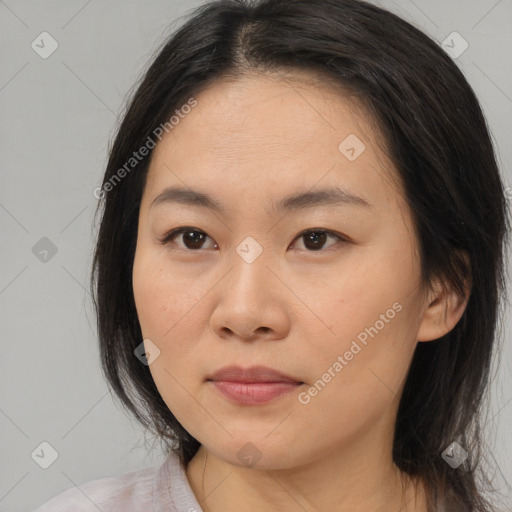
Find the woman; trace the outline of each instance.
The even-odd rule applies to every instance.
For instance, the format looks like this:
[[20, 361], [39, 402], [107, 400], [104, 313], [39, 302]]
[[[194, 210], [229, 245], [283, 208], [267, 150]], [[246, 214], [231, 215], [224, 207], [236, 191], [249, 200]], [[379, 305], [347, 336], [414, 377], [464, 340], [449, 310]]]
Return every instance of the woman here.
[[145, 74], [117, 132], [101, 188], [94, 193], [101, 199], [101, 225], [95, 253], [92, 286], [97, 314], [102, 363], [106, 378], [124, 405], [164, 443], [167, 455], [164, 465], [89, 483], [60, 495], [38, 511], [91, 510], [262, 511], [305, 510], [418, 512], [495, 510], [480, 488], [480, 407], [488, 383], [501, 295], [504, 288], [503, 255], [508, 229], [504, 189], [483, 114], [471, 87], [448, 55], [430, 38], [394, 14], [359, 0], [224, 0], [205, 4], [168, 40]]

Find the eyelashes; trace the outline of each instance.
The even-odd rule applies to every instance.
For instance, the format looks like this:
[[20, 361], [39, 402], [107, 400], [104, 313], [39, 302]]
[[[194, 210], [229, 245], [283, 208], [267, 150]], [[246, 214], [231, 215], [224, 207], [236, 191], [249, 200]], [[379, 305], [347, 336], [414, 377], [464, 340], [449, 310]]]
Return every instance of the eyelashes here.
[[[199, 234], [202, 236], [198, 237], [196, 235], [196, 240], [192, 240], [192, 242], [197, 244], [198, 240], [200, 241], [206, 238], [210, 238], [205, 232], [195, 228], [191, 227], [183, 227], [181, 228], [177, 228], [168, 233], [160, 242], [164, 245], [175, 245], [174, 239], [182, 234]], [[196, 251], [198, 250], [197, 248], [191, 249], [185, 247], [185, 249]], [[201, 247], [198, 248], [201, 249]]]
[[[197, 252], [204, 248], [204, 242], [209, 239], [213, 241], [204, 231], [193, 227], [182, 227], [171, 230], [160, 241], [161, 245], [176, 247], [180, 250], [191, 252]], [[292, 240], [292, 244], [297, 240], [303, 239], [304, 250], [308, 252], [329, 252], [323, 248], [329, 238], [334, 239], [336, 243], [330, 245], [328, 249], [341, 243], [349, 243], [348, 238], [333, 231], [319, 228], [310, 228], [301, 232]], [[182, 248], [175, 241], [180, 235], [184, 235], [181, 240], [182, 242]], [[213, 248], [217, 250], [218, 246], [215, 242]]]

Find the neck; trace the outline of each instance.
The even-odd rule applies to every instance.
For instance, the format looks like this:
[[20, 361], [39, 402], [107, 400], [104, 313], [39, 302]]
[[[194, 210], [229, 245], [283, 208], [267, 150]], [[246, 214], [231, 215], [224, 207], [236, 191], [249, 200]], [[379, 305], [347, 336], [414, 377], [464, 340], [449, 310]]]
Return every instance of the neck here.
[[360, 438], [335, 451], [316, 454], [316, 458], [308, 457], [308, 463], [291, 467], [278, 467], [266, 470], [242, 467], [227, 462], [202, 446], [187, 467], [186, 474], [192, 489], [204, 512], [225, 512], [239, 510], [254, 512], [264, 510], [271, 512], [299, 510], [316, 511], [330, 510], [334, 512], [427, 512], [425, 492], [421, 484], [415, 485], [392, 461], [390, 443], [387, 450], [383, 450], [383, 439]]

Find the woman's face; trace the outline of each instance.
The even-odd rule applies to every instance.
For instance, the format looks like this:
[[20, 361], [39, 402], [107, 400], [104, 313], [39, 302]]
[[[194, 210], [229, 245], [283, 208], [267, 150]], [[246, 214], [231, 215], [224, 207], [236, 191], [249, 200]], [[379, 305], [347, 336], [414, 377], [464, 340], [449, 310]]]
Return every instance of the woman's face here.
[[[261, 468], [291, 468], [364, 442], [369, 451], [391, 441], [397, 406], [413, 351], [422, 334], [423, 314], [428, 305], [420, 280], [419, 260], [409, 207], [383, 169], [392, 167], [376, 145], [376, 134], [356, 105], [326, 87], [251, 76], [231, 82], [219, 81], [196, 97], [197, 105], [182, 110], [179, 122], [165, 136], [153, 152], [141, 206], [133, 274], [133, 287], [138, 316], [150, 359], [150, 371], [161, 396], [180, 423], [210, 451], [227, 462], [241, 466], [251, 461]], [[228, 364], [246, 368], [260, 364], [293, 377], [302, 384], [273, 386], [288, 392], [258, 403], [241, 403], [224, 395], [208, 377]], [[256, 396], [271, 385], [237, 386]], [[171, 230], [185, 226], [196, 233], [180, 233], [160, 243]], [[168, 188], [180, 188], [184, 193], [164, 196], [154, 202]], [[211, 204], [195, 198], [196, 193], [209, 196]], [[360, 197], [344, 200], [342, 191]]]

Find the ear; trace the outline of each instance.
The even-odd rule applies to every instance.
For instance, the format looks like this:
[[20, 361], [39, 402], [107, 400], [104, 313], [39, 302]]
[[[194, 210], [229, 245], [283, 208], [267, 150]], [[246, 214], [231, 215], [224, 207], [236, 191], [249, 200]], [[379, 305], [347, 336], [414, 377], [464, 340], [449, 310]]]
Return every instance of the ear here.
[[[464, 313], [470, 295], [471, 285], [468, 277], [465, 280], [465, 296], [463, 297], [455, 290], [449, 288], [445, 282], [438, 280], [433, 283], [426, 299], [426, 303], [421, 323], [418, 331], [417, 338], [418, 342], [426, 342], [438, 339], [452, 330], [456, 325]], [[458, 251], [459, 255], [464, 261], [467, 271], [466, 276], [470, 276], [470, 265], [469, 258], [466, 253]]]

